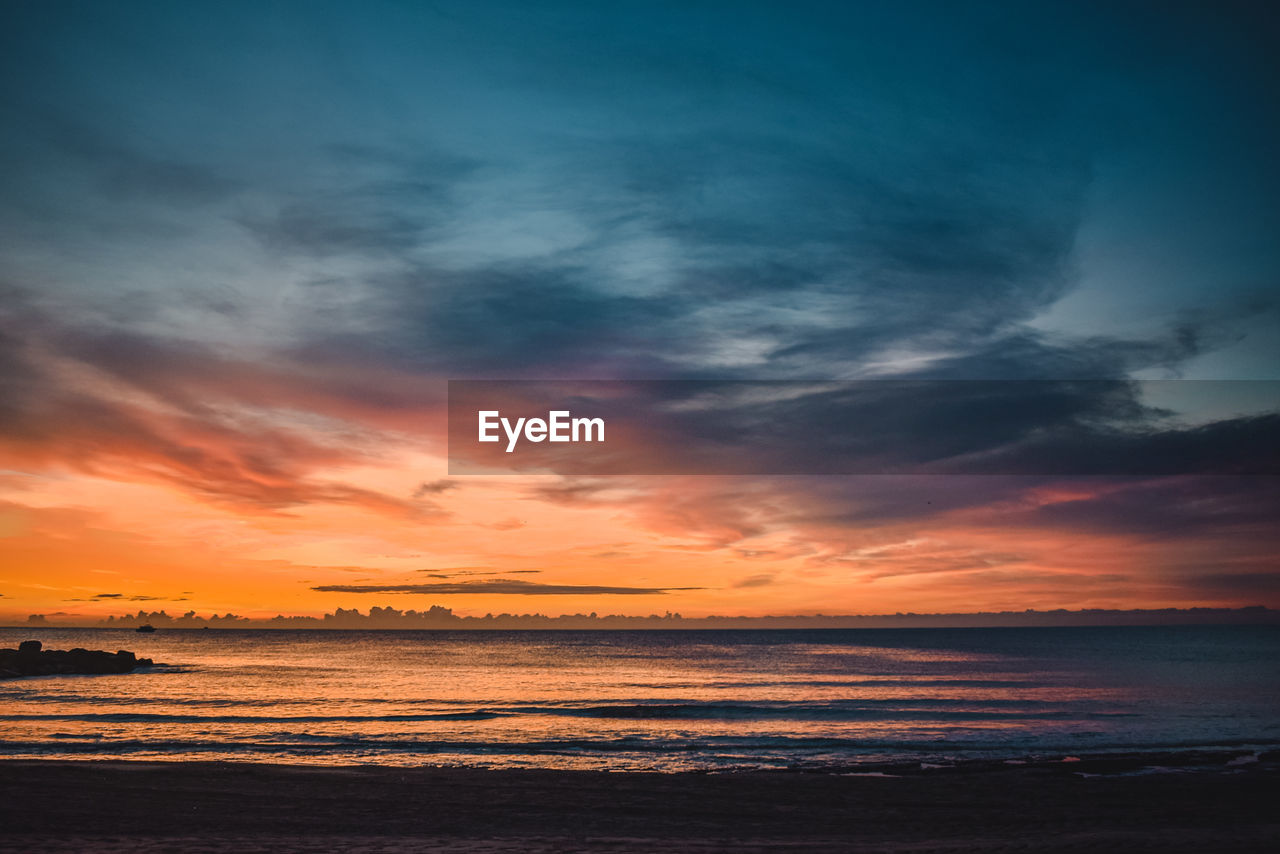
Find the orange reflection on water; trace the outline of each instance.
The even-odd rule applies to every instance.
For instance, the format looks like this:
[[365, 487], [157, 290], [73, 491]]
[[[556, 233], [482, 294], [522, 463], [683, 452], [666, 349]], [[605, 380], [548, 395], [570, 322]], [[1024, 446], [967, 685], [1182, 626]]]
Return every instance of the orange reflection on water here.
[[987, 632], [496, 632], [164, 631], [150, 637], [109, 631], [47, 632], [50, 646], [129, 647], [169, 665], [121, 677], [50, 678], [7, 683], [0, 687], [5, 749], [10, 755], [129, 756], [349, 763], [523, 765], [656, 769], [817, 765], [953, 751], [1023, 753], [1053, 745], [1106, 745], [1168, 736], [1194, 718], [1186, 709], [1154, 723], [1144, 700], [1163, 690], [1167, 701], [1183, 702], [1156, 682], [1133, 681], [1145, 666], [1111, 638], [1099, 653], [1028, 641], [1040, 636]]

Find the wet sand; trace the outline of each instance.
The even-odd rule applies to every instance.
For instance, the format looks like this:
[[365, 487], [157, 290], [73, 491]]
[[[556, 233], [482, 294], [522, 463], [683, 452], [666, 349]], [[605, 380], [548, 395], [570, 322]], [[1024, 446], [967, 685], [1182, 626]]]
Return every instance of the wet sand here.
[[327, 767], [234, 763], [0, 761], [0, 850], [39, 852], [331, 852], [633, 852], [637, 851], [956, 852], [1052, 851], [1269, 852], [1280, 848], [1280, 753], [1249, 757], [1236, 753], [1134, 755], [1025, 764], [970, 763], [944, 768], [882, 766], [849, 773], [749, 772], [726, 774], [669, 774], [443, 768]]

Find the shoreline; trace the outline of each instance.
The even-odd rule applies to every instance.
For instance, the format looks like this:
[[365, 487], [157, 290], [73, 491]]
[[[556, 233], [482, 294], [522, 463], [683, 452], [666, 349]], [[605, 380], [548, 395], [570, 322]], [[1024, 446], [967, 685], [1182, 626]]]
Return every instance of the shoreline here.
[[1280, 839], [1280, 818], [1273, 813], [1280, 791], [1280, 750], [1256, 754], [1228, 751], [1094, 755], [1021, 764], [976, 760], [943, 767], [895, 764], [820, 771], [626, 772], [446, 767], [324, 766], [232, 762], [0, 759], [0, 847], [34, 852], [115, 851], [507, 851], [795, 850], [810, 851], [1008, 851], [1013, 849], [1170, 852], [1272, 850]]

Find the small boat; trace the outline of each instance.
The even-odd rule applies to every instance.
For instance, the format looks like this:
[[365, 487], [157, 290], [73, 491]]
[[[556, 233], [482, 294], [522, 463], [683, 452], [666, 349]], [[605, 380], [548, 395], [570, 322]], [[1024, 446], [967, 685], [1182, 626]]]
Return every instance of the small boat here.
[[156, 631], [155, 627], [149, 624], [145, 624], [139, 627], [134, 631], [141, 633], [152, 633]]

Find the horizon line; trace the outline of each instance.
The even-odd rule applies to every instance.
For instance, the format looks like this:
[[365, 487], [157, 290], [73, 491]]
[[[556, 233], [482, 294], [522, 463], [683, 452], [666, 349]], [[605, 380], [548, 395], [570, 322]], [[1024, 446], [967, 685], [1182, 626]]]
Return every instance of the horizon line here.
[[636, 615], [581, 613], [560, 615], [489, 613], [482, 616], [454, 614], [451, 608], [434, 605], [423, 611], [372, 606], [367, 613], [339, 608], [322, 616], [298, 615], [255, 618], [233, 614], [201, 616], [192, 611], [174, 616], [162, 610], [59, 622], [48, 619], [51, 615], [31, 614], [25, 622], [0, 624], [4, 629], [134, 629], [147, 623], [173, 629], [216, 629], [439, 630], [527, 629], [703, 629], [726, 628], [767, 629], [1050, 627], [1060, 626], [1187, 625], [1232, 624], [1243, 625], [1280, 625], [1280, 610], [1259, 604], [1234, 607], [1212, 607], [1037, 609], [991, 611], [875, 614], [715, 615], [688, 618], [678, 613]]

